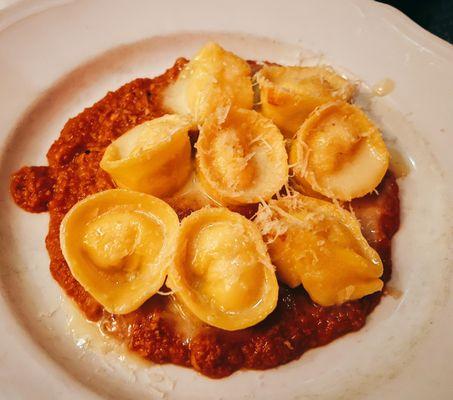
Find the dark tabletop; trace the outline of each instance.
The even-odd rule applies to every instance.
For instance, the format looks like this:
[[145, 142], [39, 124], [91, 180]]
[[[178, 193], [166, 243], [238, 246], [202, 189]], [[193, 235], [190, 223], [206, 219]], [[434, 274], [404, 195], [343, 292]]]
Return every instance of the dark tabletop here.
[[453, 44], [453, 0], [383, 0], [382, 2], [389, 4], [397, 8], [404, 13], [414, 21], [432, 33]]

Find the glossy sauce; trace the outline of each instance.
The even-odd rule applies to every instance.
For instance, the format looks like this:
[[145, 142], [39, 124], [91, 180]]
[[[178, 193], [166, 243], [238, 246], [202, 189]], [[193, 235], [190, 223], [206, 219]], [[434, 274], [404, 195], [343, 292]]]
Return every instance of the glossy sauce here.
[[396, 178], [403, 178], [407, 176], [410, 172], [412, 168], [411, 167], [411, 163], [409, 159], [403, 155], [403, 153], [392, 147], [389, 147], [388, 149], [390, 153], [390, 169], [394, 174]]
[[389, 94], [394, 90], [395, 86], [395, 82], [389, 78], [385, 78], [373, 86], [372, 90], [375, 95], [380, 96], [385, 96]]

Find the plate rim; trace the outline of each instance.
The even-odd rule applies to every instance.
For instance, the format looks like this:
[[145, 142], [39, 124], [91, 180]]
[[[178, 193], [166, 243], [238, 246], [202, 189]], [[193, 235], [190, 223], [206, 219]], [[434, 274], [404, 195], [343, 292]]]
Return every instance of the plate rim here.
[[[409, 28], [409, 35], [417, 34], [419, 40], [416, 41], [417, 44], [425, 48], [429, 49], [440, 57], [453, 62], [453, 46], [441, 39], [425, 30], [419, 26], [402, 13], [394, 8], [385, 4], [372, 2], [367, 0], [366, 2], [354, 0], [350, 3], [360, 4], [362, 5], [366, 3], [376, 5], [386, 13], [390, 13], [396, 20], [392, 21], [393, 26], [400, 23]], [[51, 6], [47, 0], [41, 0], [35, 3], [44, 7], [38, 10], [34, 7], [29, 8], [31, 1], [27, 1], [12, 5], [0, 13], [0, 31], [10, 28], [17, 22], [22, 21], [36, 12], [45, 12], [51, 8], [70, 3], [70, 1], [61, 0]], [[4, 28], [2, 22], [4, 17], [9, 18], [17, 17], [19, 15], [23, 16]], [[450, 135], [449, 139], [452, 139]], [[80, 388], [76, 390], [82, 390]]]

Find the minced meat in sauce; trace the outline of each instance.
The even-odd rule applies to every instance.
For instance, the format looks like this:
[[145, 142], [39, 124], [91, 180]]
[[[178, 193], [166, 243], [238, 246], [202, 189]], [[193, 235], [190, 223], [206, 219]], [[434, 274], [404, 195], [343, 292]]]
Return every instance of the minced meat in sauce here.
[[[50, 259], [50, 269], [54, 278], [90, 320], [99, 321], [102, 331], [126, 343], [129, 349], [156, 363], [172, 363], [193, 368], [210, 377], [219, 378], [226, 376], [241, 368], [256, 369], [269, 369], [298, 358], [308, 349], [327, 344], [338, 337], [363, 327], [367, 316], [376, 307], [382, 296], [381, 292], [336, 306], [322, 307], [313, 303], [302, 287], [291, 289], [280, 283], [279, 300], [276, 309], [263, 321], [255, 326], [239, 331], [231, 332], [208, 326], [195, 319], [170, 296], [155, 295], [137, 310], [127, 315], [111, 315], [73, 278], [60, 249], [59, 229], [62, 218], [75, 203], [89, 195], [115, 187], [109, 176], [98, 166], [105, 148], [116, 138], [138, 124], [165, 114], [161, 104], [161, 93], [178, 75], [187, 60], [178, 59], [173, 67], [154, 79], [137, 79], [108, 94], [101, 100], [67, 122], [58, 138], [47, 152], [48, 166], [23, 167], [11, 177], [11, 193], [16, 203], [28, 212], [50, 211], [50, 221], [46, 244]], [[364, 236], [379, 253], [383, 261], [385, 270], [383, 280], [387, 283], [391, 274], [391, 239], [399, 226], [399, 209], [398, 188], [394, 175], [389, 171], [375, 192], [360, 199], [353, 200], [350, 205], [361, 223]], [[236, 210], [250, 218], [256, 209], [252, 206]], [[192, 210], [176, 210], [181, 218], [189, 214]], [[259, 69], [258, 63], [250, 62], [253, 70]]]

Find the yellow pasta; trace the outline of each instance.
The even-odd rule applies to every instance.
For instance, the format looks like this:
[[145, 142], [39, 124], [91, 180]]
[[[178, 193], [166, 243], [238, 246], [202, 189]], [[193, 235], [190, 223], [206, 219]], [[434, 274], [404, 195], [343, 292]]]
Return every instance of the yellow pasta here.
[[67, 214], [61, 223], [60, 232], [61, 249], [72, 274], [89, 293], [111, 313], [124, 314], [136, 309], [160, 289], [164, 282], [168, 268], [172, 262], [179, 222], [176, 214], [168, 204], [150, 195], [123, 189], [111, 189], [90, 196], [76, 204]]
[[273, 120], [287, 138], [292, 138], [299, 127], [313, 110], [317, 107], [332, 100], [339, 99], [349, 101], [355, 92], [355, 87], [350, 82], [338, 75], [332, 70], [326, 67], [264, 66], [255, 76], [260, 89], [261, 109], [262, 114]]
[[381, 135], [377, 128], [358, 107], [339, 101], [330, 103], [320, 107], [314, 112], [310, 116], [300, 128], [295, 139], [292, 144], [290, 155], [290, 163], [293, 167], [294, 179], [296, 183], [307, 189], [308, 192], [313, 191], [330, 198], [346, 201], [363, 196], [373, 191], [380, 182], [388, 169], [389, 161], [389, 154]]
[[272, 262], [276, 267], [278, 278], [292, 288], [302, 284], [314, 302], [324, 306], [329, 306], [360, 298], [369, 294], [382, 290], [383, 282], [379, 279], [383, 271], [382, 261], [376, 251], [370, 247], [361, 232], [359, 223], [352, 214], [336, 205], [325, 201], [300, 195], [295, 195], [277, 200], [271, 200], [267, 206], [261, 206], [255, 221], [265, 237]]
[[142, 123], [122, 135], [108, 146], [100, 163], [101, 168], [108, 172], [119, 187], [126, 188], [154, 195], [159, 197], [168, 196], [175, 192], [185, 184], [192, 171], [191, 149], [188, 131], [194, 126], [189, 118], [177, 115], [165, 115], [165, 116]]
[[220, 115], [214, 114], [208, 118], [201, 128], [197, 144], [196, 166], [199, 179], [206, 191], [213, 197], [223, 204], [247, 204], [269, 199], [288, 181], [288, 169], [287, 156], [283, 138], [277, 127], [268, 119], [253, 110], [232, 110], [226, 115]]
[[270, 262], [266, 247], [256, 226], [244, 217], [225, 208], [203, 208], [193, 213], [182, 221], [181, 228], [177, 244], [174, 267], [170, 269], [167, 283], [173, 290], [178, 298], [199, 318], [208, 324], [227, 330], [238, 330], [254, 325], [262, 320], [275, 308], [278, 297], [278, 285], [273, 266]]
[[234, 54], [225, 50], [216, 43], [208, 43], [199, 52], [186, 66], [180, 74], [176, 82], [167, 89], [164, 98], [164, 106], [172, 112], [183, 114], [190, 114], [199, 125], [208, 117], [218, 109], [242, 108], [249, 109], [253, 108], [253, 93], [250, 68], [246, 61]]

